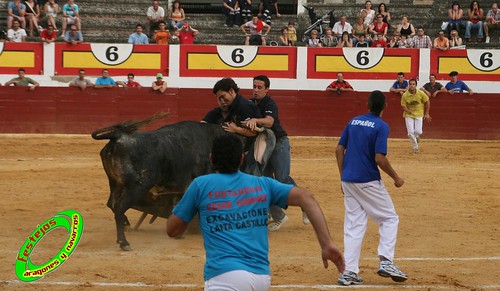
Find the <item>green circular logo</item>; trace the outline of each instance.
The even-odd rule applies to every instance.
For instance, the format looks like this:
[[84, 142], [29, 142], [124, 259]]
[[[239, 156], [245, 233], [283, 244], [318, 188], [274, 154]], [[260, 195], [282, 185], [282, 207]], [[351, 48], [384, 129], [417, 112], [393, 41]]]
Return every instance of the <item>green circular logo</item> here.
[[[36, 227], [36, 228], [26, 240], [20, 250], [16, 260], [15, 268], [16, 274], [20, 280], [27, 282], [35, 281], [56, 269], [64, 263], [75, 249], [83, 233], [83, 219], [79, 212], [75, 210], [65, 210], [60, 212]], [[69, 234], [67, 241], [57, 255], [42, 265], [35, 265], [30, 261], [30, 256], [38, 242], [51, 231], [60, 227], [65, 228]]]

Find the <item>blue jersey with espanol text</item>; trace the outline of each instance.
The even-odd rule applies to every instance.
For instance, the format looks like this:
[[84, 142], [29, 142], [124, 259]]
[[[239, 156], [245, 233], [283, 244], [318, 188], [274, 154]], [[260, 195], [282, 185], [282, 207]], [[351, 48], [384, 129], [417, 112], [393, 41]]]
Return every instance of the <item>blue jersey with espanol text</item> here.
[[408, 88], [409, 84], [407, 80], [404, 80], [403, 83], [399, 83], [399, 81], [395, 81], [392, 86], [392, 88], [397, 89], [404, 89]]
[[448, 82], [445, 87], [448, 91], [450, 90], [456, 92], [462, 93], [465, 89], [465, 91], [469, 90], [469, 88], [463, 81], [459, 80], [458, 79], [456, 83]]
[[283, 208], [287, 207], [288, 195], [293, 185], [287, 185], [266, 177], [258, 177], [239, 172], [224, 174], [216, 173], [198, 177], [191, 184], [172, 212], [183, 221], [190, 222], [197, 212], [206, 252], [206, 263], [204, 269], [204, 281], [224, 273], [236, 270], [245, 270], [255, 274], [270, 275], [268, 256], [268, 232], [267, 223], [269, 206], [274, 204]]
[[387, 154], [387, 142], [389, 131], [389, 126], [378, 116], [370, 113], [368, 114], [356, 117], [349, 122], [343, 131], [339, 144], [345, 147], [345, 154], [343, 164], [341, 180], [346, 182], [359, 183], [365, 183], [381, 179], [380, 173], [375, 158], [375, 154]]

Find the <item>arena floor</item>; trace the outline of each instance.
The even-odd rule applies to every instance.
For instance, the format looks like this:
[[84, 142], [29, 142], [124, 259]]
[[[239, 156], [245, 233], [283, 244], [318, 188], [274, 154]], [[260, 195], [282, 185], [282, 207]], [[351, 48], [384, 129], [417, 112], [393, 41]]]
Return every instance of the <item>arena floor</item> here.
[[[89, 136], [70, 136], [64, 135], [38, 136], [0, 135], [0, 183], [1, 187], [0, 222], [2, 233], [0, 237], [0, 290], [202, 290], [204, 254], [201, 234], [186, 234], [183, 239], [169, 239], [165, 233], [165, 219], [159, 219], [152, 224], [144, 222], [139, 231], [126, 234], [134, 251], [126, 252], [120, 251], [116, 243], [115, 226], [112, 212], [105, 206], [108, 196], [107, 180], [98, 153], [105, 143], [92, 140]], [[500, 141], [446, 141], [422, 140], [420, 154], [413, 155], [408, 140], [390, 140], [388, 156], [394, 167], [406, 181], [404, 187], [396, 190], [387, 174], [383, 177], [395, 203], [400, 219], [399, 237], [396, 252], [396, 264], [410, 276], [406, 283], [395, 283], [376, 274], [377, 266], [376, 251], [378, 236], [376, 223], [370, 222], [363, 249], [360, 274], [366, 282], [358, 288], [373, 290], [500, 290]], [[272, 275], [272, 290], [324, 290], [341, 288], [336, 282], [338, 275], [332, 266], [326, 270], [322, 266], [318, 244], [311, 226], [302, 225], [300, 209], [288, 209], [290, 220], [278, 232], [270, 233], [270, 256]], [[24, 241], [37, 225], [64, 209], [76, 209], [82, 214], [85, 224], [83, 237], [75, 252], [61, 267], [34, 283], [24, 283], [17, 279], [14, 269], [17, 254]], [[312, 191], [320, 202], [328, 222], [334, 241], [343, 249], [343, 203], [334, 151], [338, 140], [334, 138], [311, 138], [293, 137], [292, 142], [292, 174], [299, 185]], [[35, 264], [41, 264], [55, 255], [68, 236], [59, 228], [42, 240], [33, 253], [32, 259]], [[136, 222], [141, 213], [130, 209], [127, 214], [132, 223]]]

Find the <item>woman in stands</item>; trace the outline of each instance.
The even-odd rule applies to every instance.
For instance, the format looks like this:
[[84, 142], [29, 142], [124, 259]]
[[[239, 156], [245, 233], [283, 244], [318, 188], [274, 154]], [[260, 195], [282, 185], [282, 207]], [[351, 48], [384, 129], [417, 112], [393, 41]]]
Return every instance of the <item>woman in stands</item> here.
[[40, 8], [37, 1], [33, 0], [28, 0], [24, 3], [26, 6], [26, 20], [30, 27], [28, 32], [30, 37], [32, 37], [34, 28], [36, 28], [39, 34], [41, 33], [41, 29], [39, 28], [38, 21], [40, 14]]
[[47, 22], [47, 26], [52, 25], [55, 31], [58, 32], [58, 30], [56, 24], [57, 16], [59, 12], [60, 8], [58, 4], [53, 0], [49, 0], [49, 1], [45, 3], [43, 10], [45, 15], [45, 18]]
[[292, 46], [292, 44], [290, 40], [288, 38], [288, 27], [285, 27], [281, 29], [281, 34], [278, 40], [278, 46]]
[[459, 31], [461, 23], [462, 23], [463, 11], [460, 7], [460, 4], [456, 1], [452, 3], [451, 7], [448, 11], [448, 21], [447, 32], [448, 36], [451, 36], [451, 31], [454, 30]]
[[353, 26], [352, 32], [353, 34], [353, 42], [355, 46], [360, 40], [360, 36], [362, 36], [363, 35], [365, 40], [370, 43], [372, 38], [368, 37], [368, 26], [363, 22], [363, 18], [361, 17], [362, 16], [358, 17], [357, 21]]
[[346, 31], [345, 30], [342, 34], [340, 41], [338, 43], [337, 48], [349, 47], [353, 47], [353, 43], [351, 38], [349, 37], [349, 33]]
[[185, 14], [183, 8], [182, 8], [179, 0], [174, 0], [176, 1], [173, 1], [171, 9], [168, 16], [170, 20], [170, 22], [172, 29], [176, 30], [181, 28], [185, 19]]
[[399, 24], [396, 31], [400, 33], [400, 35], [405, 35], [409, 38], [411, 38], [416, 35], [414, 26], [409, 22], [408, 17], [409, 16], [403, 15], [401, 24]]
[[377, 14], [376, 19], [377, 17], [377, 21], [373, 23], [370, 27], [370, 33], [374, 34], [374, 39], [377, 40], [377, 36], [378, 36], [382, 35], [383, 39], [387, 42], [388, 24], [385, 22], [383, 22], [383, 17], [381, 14]]
[[371, 1], [366, 1], [365, 4], [365, 8], [361, 10], [360, 16], [363, 17], [364, 21], [364, 25], [365, 23], [367, 26], [371, 25], [374, 20], [375, 14], [375, 12], [372, 8], [371, 10], [372, 5]]
[[391, 17], [389, 12], [388, 11], [387, 7], [385, 3], [380, 3], [378, 7], [378, 14], [381, 14], [383, 17], [383, 22], [387, 23], [389, 30], [391, 27], [391, 26], [389, 22], [391, 21]]

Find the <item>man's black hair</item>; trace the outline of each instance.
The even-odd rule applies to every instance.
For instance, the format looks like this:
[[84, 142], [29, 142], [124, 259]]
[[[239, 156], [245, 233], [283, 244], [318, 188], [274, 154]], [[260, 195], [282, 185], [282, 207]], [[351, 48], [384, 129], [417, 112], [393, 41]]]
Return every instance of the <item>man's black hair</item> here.
[[269, 88], [270, 86], [270, 81], [268, 77], [264, 75], [258, 75], [253, 78], [254, 82], [256, 80], [263, 81], [265, 84], [265, 88]]
[[223, 78], [216, 83], [213, 88], [213, 92], [215, 95], [218, 91], [222, 91], [229, 92], [231, 88], [232, 89], [237, 93], [238, 93], [239, 89], [237, 85], [233, 79], [231, 78]]
[[243, 144], [240, 138], [235, 134], [230, 133], [226, 133], [222, 135], [215, 138], [212, 145], [212, 149], [211, 154], [213, 166], [214, 170], [220, 173], [233, 173], [238, 171], [240, 165], [241, 159], [243, 152]]
[[376, 115], [380, 115], [380, 113], [384, 110], [386, 102], [386, 98], [384, 94], [380, 91], [378, 90], [374, 90], [376, 91], [371, 92], [368, 98], [368, 108], [370, 112]]

